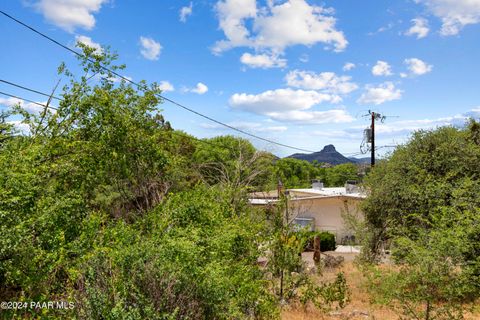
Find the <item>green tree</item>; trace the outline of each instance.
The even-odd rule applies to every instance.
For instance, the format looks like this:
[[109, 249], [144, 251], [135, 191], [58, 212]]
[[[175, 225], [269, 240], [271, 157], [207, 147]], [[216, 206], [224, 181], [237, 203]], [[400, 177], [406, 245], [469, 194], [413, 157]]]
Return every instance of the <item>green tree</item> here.
[[325, 184], [330, 187], [343, 187], [348, 180], [353, 180], [358, 181], [359, 179], [358, 173], [358, 169], [356, 165], [352, 163], [346, 163], [344, 164], [340, 164], [330, 168], [326, 168], [326, 173]]
[[[301, 254], [304, 250], [306, 243], [311, 239], [311, 232], [304, 230], [299, 230], [294, 226], [293, 221], [294, 217], [298, 214], [298, 208], [289, 199], [288, 195], [281, 195], [280, 200], [275, 207], [269, 208], [270, 224], [268, 235], [268, 269], [271, 273], [273, 278], [272, 281], [273, 286], [272, 290], [278, 298], [281, 304], [294, 303], [300, 303], [304, 305], [311, 304], [323, 311], [331, 310], [333, 308], [342, 308], [349, 302], [349, 293], [347, 284], [343, 273], [338, 273], [335, 281], [321, 281], [321, 283], [314, 282], [310, 277], [307, 271]], [[320, 268], [320, 264], [316, 267]]]
[[[80, 62], [85, 74], [78, 80], [62, 65], [58, 71], [70, 81], [64, 88], [61, 101], [56, 112], [47, 111], [40, 114], [30, 114], [18, 106], [15, 110], [24, 117], [23, 122], [29, 126], [30, 134], [3, 141], [0, 156], [0, 278], [3, 290], [12, 298], [21, 293], [31, 298], [51, 297], [56, 293], [62, 293], [69, 278], [71, 263], [87, 254], [92, 245], [88, 237], [84, 239], [88, 222], [91, 214], [104, 213], [112, 219], [134, 220], [158, 204], [167, 193], [185, 180], [178, 175], [188, 176], [187, 160], [194, 150], [183, 137], [175, 135], [156, 110], [159, 100], [156, 95], [159, 91], [155, 85], [141, 93], [123, 82], [117, 85], [113, 80], [113, 75], [101, 68], [100, 63], [108, 65], [116, 58], [106, 51], [105, 55], [94, 55], [91, 49], [83, 47], [85, 54], [95, 62], [83, 58]], [[102, 80], [94, 86], [90, 86], [87, 80], [93, 73], [102, 76]], [[112, 65], [113, 70], [120, 68]]]
[[265, 284], [262, 271], [257, 267], [258, 245], [264, 224], [247, 210], [235, 212], [227, 199], [219, 188], [200, 185], [189, 190], [169, 195], [166, 201], [132, 225], [119, 221], [96, 237], [95, 250], [81, 262], [77, 283], [80, 289], [73, 292], [79, 302], [77, 312], [85, 319], [101, 318], [110, 319], [163, 319], [169, 316], [173, 319], [211, 319], [254, 318], [261, 319], [272, 318], [277, 315], [276, 302]]
[[365, 235], [364, 257], [370, 260], [377, 260], [383, 245], [389, 242], [397, 268], [385, 273], [377, 270], [372, 289], [393, 305], [403, 306], [401, 312], [409, 318], [422, 319], [461, 319], [463, 315], [463, 304], [478, 298], [480, 294], [479, 278], [480, 274], [480, 195], [480, 147], [477, 138], [478, 123], [472, 122], [466, 129], [445, 127], [430, 131], [416, 131], [408, 143], [396, 149], [387, 161], [378, 164], [365, 179], [365, 186], [370, 194], [361, 206], [365, 215]]
[[[159, 112], [158, 86], [153, 85], [140, 91], [124, 82], [116, 82], [114, 75], [102, 68], [101, 63], [119, 71], [121, 67], [112, 64], [115, 58], [105, 49], [103, 55], [95, 54], [93, 50], [80, 44], [87, 57], [80, 60], [84, 75], [77, 79], [62, 65], [58, 71], [69, 81], [61, 93], [62, 99], [56, 111], [43, 110], [40, 114], [30, 114], [18, 106], [16, 110], [30, 128], [29, 134], [3, 140], [0, 153], [0, 295], [3, 301], [70, 301], [75, 303], [75, 310], [37, 309], [1, 311], [1, 318], [134, 319], [220, 319], [271, 318], [277, 316], [277, 303], [265, 284], [264, 273], [257, 265], [260, 244], [263, 240], [265, 222], [241, 201], [233, 201], [232, 193], [221, 183], [211, 186], [203, 184], [192, 163], [196, 150], [202, 145], [184, 133], [172, 129]], [[89, 82], [93, 75], [99, 75], [102, 80]], [[242, 173], [232, 181], [243, 181]]]
[[212, 185], [220, 183], [220, 184], [233, 186], [235, 189], [248, 188], [263, 188], [269, 177], [269, 171], [273, 158], [271, 154], [264, 152], [257, 151], [253, 145], [248, 140], [232, 136], [219, 136], [209, 139], [205, 139], [204, 142], [199, 144], [192, 158], [193, 162], [197, 167], [204, 181]]
[[325, 174], [325, 169], [320, 167], [318, 164], [313, 164], [307, 161], [291, 158], [283, 158], [275, 161], [274, 170], [272, 177], [273, 182], [272, 185], [275, 186], [279, 179], [286, 188], [310, 188], [312, 179], [319, 179], [324, 180]]
[[4, 142], [11, 138], [14, 132], [14, 126], [10, 123], [7, 122], [7, 118], [10, 116], [10, 112], [4, 111], [2, 110], [0, 113], [0, 148], [4, 143]]

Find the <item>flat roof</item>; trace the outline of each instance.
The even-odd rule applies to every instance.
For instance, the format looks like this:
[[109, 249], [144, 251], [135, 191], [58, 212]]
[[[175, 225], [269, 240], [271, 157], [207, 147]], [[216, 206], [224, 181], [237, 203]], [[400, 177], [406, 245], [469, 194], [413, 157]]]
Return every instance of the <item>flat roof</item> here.
[[366, 194], [359, 192], [355, 192], [347, 193], [347, 191], [345, 187], [332, 187], [330, 188], [326, 188], [316, 189], [312, 188], [304, 189], [289, 189], [289, 191], [293, 192], [306, 193], [310, 194], [313, 196], [324, 196], [328, 197], [337, 196], [343, 196], [359, 198], [366, 198]]
[[[340, 197], [344, 197], [358, 199], [362, 199], [366, 198], [366, 194], [360, 192], [356, 192], [348, 193], [347, 192], [345, 187], [335, 187], [333, 188], [329, 188], [315, 189], [311, 188], [305, 189], [288, 189], [288, 190], [292, 196], [291, 200], [300, 201], [305, 200], [322, 199]], [[250, 204], [257, 205], [264, 205], [272, 203], [275, 203], [279, 200], [274, 198], [265, 197], [266, 194], [271, 196], [274, 192], [269, 192], [263, 193], [257, 192], [250, 194], [249, 200]], [[300, 192], [301, 196], [298, 195]]]

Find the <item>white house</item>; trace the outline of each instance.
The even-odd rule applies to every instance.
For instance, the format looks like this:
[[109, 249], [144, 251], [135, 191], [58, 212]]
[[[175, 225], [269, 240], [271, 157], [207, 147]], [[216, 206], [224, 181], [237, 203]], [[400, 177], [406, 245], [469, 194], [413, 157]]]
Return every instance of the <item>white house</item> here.
[[[289, 189], [285, 191], [288, 200], [289, 216], [290, 222], [298, 226], [307, 227], [317, 231], [329, 231], [335, 235], [337, 243], [343, 243], [352, 239], [353, 234], [345, 220], [346, 214], [355, 216], [358, 219], [363, 219], [363, 215], [359, 208], [359, 203], [367, 196], [352, 182], [347, 182], [345, 187], [329, 188], [324, 188], [322, 182], [314, 181], [311, 188], [305, 189]], [[279, 201], [277, 190], [263, 193], [259, 192], [250, 194], [249, 204], [256, 206], [261, 206], [272, 205]]]

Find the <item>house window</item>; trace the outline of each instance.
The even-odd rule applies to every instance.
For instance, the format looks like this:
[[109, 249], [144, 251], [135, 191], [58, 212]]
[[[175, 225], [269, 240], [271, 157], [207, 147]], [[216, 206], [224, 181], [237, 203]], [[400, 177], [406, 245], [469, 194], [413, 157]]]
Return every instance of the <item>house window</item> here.
[[293, 220], [293, 222], [294, 228], [297, 230], [301, 230], [301, 229], [305, 230], [314, 231], [315, 229], [315, 227], [314, 218], [298, 217]]

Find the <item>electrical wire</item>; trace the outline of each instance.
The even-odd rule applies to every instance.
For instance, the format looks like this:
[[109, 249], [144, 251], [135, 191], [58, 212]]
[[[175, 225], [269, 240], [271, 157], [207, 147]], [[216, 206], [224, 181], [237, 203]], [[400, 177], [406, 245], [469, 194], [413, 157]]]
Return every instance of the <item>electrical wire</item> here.
[[[158, 97], [174, 105], [208, 120], [215, 123], [245, 135], [276, 145], [294, 150], [312, 153], [316, 151], [296, 147], [270, 140], [248, 132], [225, 123], [203, 114], [195, 110], [175, 101], [160, 94], [157, 94]], [[35, 33], [59, 46], [68, 51], [95, 64], [95, 61], [84, 55], [64, 45], [58, 41], [43, 33], [29, 25], [21, 21], [1, 10], [0, 11], [1, 14], [21, 25]], [[135, 86], [140, 90], [144, 91], [149, 90], [147, 86], [141, 84], [121, 75], [115, 71], [99, 63], [100, 68]]]
[[[219, 144], [206, 140], [200, 139], [190, 135], [184, 134], [184, 133], [180, 131], [172, 130], [171, 133], [190, 139], [206, 144], [211, 145], [209, 146], [220, 147], [226, 149], [230, 151], [235, 151], [232, 147], [221, 144]], [[46, 108], [56, 110], [58, 111], [58, 108], [50, 106], [31, 100], [15, 95], [0, 91], [0, 94], [10, 97], [28, 102]], [[41, 92], [40, 92], [36, 92], [43, 95], [45, 94]]]
[[31, 103], [35, 104], [36, 105], [55, 110], [58, 110], [58, 108], [39, 103], [32, 100], [31, 100], [21, 97], [0, 91], [0, 94], [13, 98], [25, 101]]
[[0, 82], [13, 86], [28, 91], [41, 95], [51, 98], [50, 97], [56, 100], [62, 100], [62, 99], [53, 95], [46, 94], [46, 93], [35, 90], [18, 84], [11, 82], [6, 80], [0, 79]]

